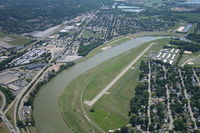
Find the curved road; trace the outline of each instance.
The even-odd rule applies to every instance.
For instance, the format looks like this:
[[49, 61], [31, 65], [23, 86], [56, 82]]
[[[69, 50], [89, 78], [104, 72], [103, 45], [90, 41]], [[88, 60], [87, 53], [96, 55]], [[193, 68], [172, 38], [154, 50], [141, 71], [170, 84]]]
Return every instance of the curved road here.
[[0, 94], [2, 98], [3, 104], [1, 106], [0, 113], [0, 117], [7, 127], [10, 133], [17, 133], [13, 128], [13, 127], [3, 112], [3, 110], [6, 104], [6, 99], [3, 93], [0, 91]]
[[2, 112], [6, 104], [6, 99], [3, 93], [0, 91], [0, 96], [1, 94], [2, 100], [3, 102], [1, 106], [1, 107]]

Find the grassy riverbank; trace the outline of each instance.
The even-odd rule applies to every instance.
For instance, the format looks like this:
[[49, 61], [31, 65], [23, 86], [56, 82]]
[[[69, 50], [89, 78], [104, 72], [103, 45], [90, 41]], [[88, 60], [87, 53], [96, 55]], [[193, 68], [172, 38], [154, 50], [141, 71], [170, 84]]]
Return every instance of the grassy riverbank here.
[[[63, 117], [66, 123], [77, 132], [85, 133], [94, 131], [98, 133], [97, 125], [105, 131], [112, 129], [118, 128], [124, 125], [128, 124], [129, 120], [128, 118], [129, 106], [130, 100], [134, 94], [134, 88], [137, 82], [139, 72], [138, 67], [140, 61], [139, 61], [112, 87], [109, 94], [103, 96], [93, 107], [95, 112], [90, 112], [91, 107], [89, 107], [82, 102], [86, 100], [91, 100], [95, 96], [117, 75], [135, 58], [150, 44], [150, 42], [139, 46], [121, 55], [104, 62], [87, 72], [78, 77], [74, 80], [70, 82], [70, 83], [66, 88], [63, 94], [60, 98], [60, 106]], [[170, 40], [166, 39], [161, 39], [163, 40], [152, 41], [158, 44], [153, 45], [150, 49], [146, 54], [150, 53], [155, 53], [164, 45]], [[86, 115], [92, 122], [90, 123], [85, 116]], [[142, 57], [146, 59], [146, 56]]]
[[80, 62], [89, 58], [101, 52], [102, 50], [102, 48], [109, 46], [113, 47], [123, 43], [132, 39], [140, 37], [149, 36], [177, 36], [177, 34], [164, 32], [159, 32], [160, 31], [156, 32], [142, 32], [131, 35], [128, 35], [115, 38], [107, 42], [106, 42], [103, 44], [94, 49], [90, 52], [89, 52], [87, 56], [86, 56], [77, 62]]

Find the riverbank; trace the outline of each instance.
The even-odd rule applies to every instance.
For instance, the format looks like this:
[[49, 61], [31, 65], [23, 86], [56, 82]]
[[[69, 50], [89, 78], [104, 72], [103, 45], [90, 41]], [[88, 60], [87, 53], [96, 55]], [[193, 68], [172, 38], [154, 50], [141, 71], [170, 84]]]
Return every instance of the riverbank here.
[[57, 65], [58, 64], [55, 64], [51, 66], [44, 72], [42, 76], [36, 84], [30, 87], [34, 87], [31, 91], [29, 96], [27, 100], [23, 104], [24, 107], [27, 108], [31, 109], [30, 112], [30, 117], [29, 115], [25, 116], [23, 116], [25, 120], [20, 120], [23, 118], [21, 118], [22, 116], [20, 114], [20, 119], [18, 118], [17, 122], [17, 126], [22, 130], [20, 131], [24, 132], [24, 130], [28, 130], [32, 132], [35, 130], [35, 123], [33, 115], [34, 105], [33, 106], [34, 100], [42, 86], [46, 84], [51, 81], [54, 77], [64, 70], [69, 68], [76, 64], [73, 62], [69, 62], [69, 63]]
[[[61, 114], [60, 112], [60, 108], [58, 104], [59, 100], [59, 96], [63, 93], [64, 88], [68, 85], [69, 82], [78, 76], [86, 72], [97, 65], [105, 61], [121, 54], [128, 51], [129, 50], [146, 42], [151, 41], [157, 39], [159, 39], [159, 37], [141, 37], [134, 39], [121, 44], [111, 48], [104, 51], [99, 50], [101, 51], [100, 52], [91, 57], [78, 62], [76, 65], [66, 70], [59, 74], [48, 83], [42, 87], [42, 88], [35, 99], [34, 104], [34, 110], [33, 114], [36, 122], [36, 126], [39, 133], [43, 133], [50, 132], [48, 133], [63, 132], [72, 132], [69, 126], [67, 126], [63, 119]], [[70, 108], [73, 110], [69, 105], [66, 106]]]
[[121, 36], [113, 39], [99, 46], [88, 53], [88, 55], [81, 59], [76, 62], [80, 62], [85, 60], [91, 57], [92, 57], [97, 54], [103, 51], [102, 48], [110, 46], [108, 47], [114, 47], [121, 44], [126, 42], [132, 39], [141, 37], [150, 36], [158, 37], [161, 36], [177, 36], [177, 34], [170, 33], [158, 31], [159, 32], [142, 32], [130, 35]]
[[[82, 103], [86, 100], [91, 99], [94, 97], [125, 67], [143, 50], [148, 46], [150, 42], [149, 42], [135, 48], [123, 54], [104, 62], [75, 79], [71, 82], [69, 84], [65, 89], [64, 93], [60, 98], [60, 105], [63, 115], [64, 120], [77, 132], [87, 132], [91, 130], [97, 132], [101, 132], [98, 130], [98, 126], [105, 131], [109, 131], [107, 130], [112, 129], [120, 128], [120, 127], [129, 123], [128, 113], [129, 109], [129, 103], [131, 98], [134, 94], [134, 88], [136, 84], [139, 73], [138, 66], [141, 59], [112, 87], [110, 91], [99, 100], [93, 107], [89, 107]], [[151, 47], [145, 55], [153, 51], [157, 52], [165, 43], [167, 39], [163, 39], [158, 41], [152, 41], [159, 44]], [[86, 119], [90, 119], [92, 121], [91, 123]], [[143, 59], [146, 57], [144, 56], [141, 58]], [[78, 121], [82, 121], [81, 123]], [[93, 126], [93, 128], [90, 127]]]

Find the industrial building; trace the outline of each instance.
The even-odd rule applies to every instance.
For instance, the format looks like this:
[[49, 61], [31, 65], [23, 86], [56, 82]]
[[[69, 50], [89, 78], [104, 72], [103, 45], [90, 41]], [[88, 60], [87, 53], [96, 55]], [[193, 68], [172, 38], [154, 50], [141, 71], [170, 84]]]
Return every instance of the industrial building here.
[[161, 49], [159, 53], [157, 54], [156, 58], [157, 60], [161, 60], [162, 62], [171, 64], [171, 65], [175, 62], [176, 58], [178, 55], [180, 51], [180, 49], [170, 48], [172, 49], [169, 48], [165, 48], [167, 49]]
[[187, 26], [180, 26], [176, 31], [176, 32], [181, 33], [185, 33], [189, 32], [189, 31], [192, 27], [194, 25], [190, 24], [185, 25]]
[[12, 50], [16, 49], [16, 47], [7, 43], [0, 41], [0, 49]]

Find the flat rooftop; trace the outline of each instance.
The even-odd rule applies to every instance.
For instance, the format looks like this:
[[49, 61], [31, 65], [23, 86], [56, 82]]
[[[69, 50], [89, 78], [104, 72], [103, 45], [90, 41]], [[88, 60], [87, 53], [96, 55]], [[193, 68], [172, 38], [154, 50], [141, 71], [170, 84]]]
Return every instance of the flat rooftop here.
[[81, 58], [83, 56], [70, 55], [68, 55], [64, 57], [57, 61], [60, 63], [64, 63], [74, 61]]
[[21, 89], [19, 87], [12, 84], [9, 84], [8, 87], [9, 88], [14, 91], [17, 91]]
[[19, 80], [18, 74], [10, 71], [2, 73], [0, 75], [0, 84], [2, 84], [6, 85], [18, 80]]

